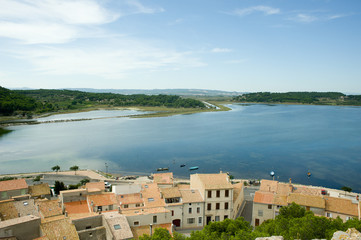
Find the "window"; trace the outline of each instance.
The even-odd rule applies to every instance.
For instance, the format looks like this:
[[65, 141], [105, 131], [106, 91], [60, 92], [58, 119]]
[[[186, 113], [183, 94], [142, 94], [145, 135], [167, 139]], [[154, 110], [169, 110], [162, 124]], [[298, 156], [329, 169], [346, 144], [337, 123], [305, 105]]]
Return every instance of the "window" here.
[[216, 193], [216, 197], [219, 198], [220, 198], [220, 190], [217, 190]]
[[195, 222], [195, 218], [188, 218], [187, 221], [188, 224], [194, 224]]
[[192, 208], [189, 208], [189, 211], [188, 211], [190, 215], [192, 212]]
[[174, 210], [171, 211], [171, 216], [174, 216]]
[[328, 213], [327, 211], [326, 216], [327, 217], [332, 218], [332, 213]]
[[208, 203], [207, 206], [207, 210], [211, 210], [211, 203]]
[[117, 225], [114, 225], [114, 229], [117, 230], [121, 229], [121, 226], [119, 224], [115, 224]]
[[98, 206], [97, 209], [97, 211], [102, 211], [102, 206]]
[[202, 224], [202, 217], [198, 217], [198, 224]]
[[189, 205], [192, 205], [192, 203], [189, 203]]
[[224, 219], [227, 219], [228, 217], [228, 215], [224, 215]]
[[212, 191], [208, 191], [208, 198], [212, 198]]
[[346, 217], [346, 221], [353, 219], [351, 218], [353, 217], [347, 216]]
[[26, 193], [26, 189], [21, 189], [21, 195], [25, 195]]
[[224, 209], [226, 209], [227, 211], [229, 204], [228, 206], [228, 202], [225, 202]]
[[109, 205], [109, 210], [113, 210], [113, 205]]
[[140, 207], [140, 204], [138, 203], [137, 202], [136, 207]]
[[200, 213], [200, 207], [197, 207], [197, 213]]
[[263, 210], [258, 210], [258, 216], [263, 216]]
[[91, 229], [93, 227], [89, 226], [86, 226], [86, 229]]
[[3, 191], [5, 192], [2, 192], [2, 197], [3, 199], [8, 198], [7, 192]]
[[217, 221], [215, 222], [220, 221], [220, 216], [215, 216], [215, 221]]
[[255, 226], [259, 226], [260, 222], [259, 219], [255, 219]]
[[270, 203], [268, 206], [268, 209], [272, 209], [272, 205]]
[[225, 190], [225, 197], [229, 197], [229, 190]]
[[157, 216], [153, 216], [153, 223], [157, 223]]
[[132, 224], [134, 224], [134, 226], [139, 226], [139, 221], [136, 221]]
[[309, 211], [310, 211], [310, 207], [308, 206], [306, 206], [306, 210]]
[[128, 204], [124, 204], [123, 207], [124, 208], [128, 208]]
[[216, 210], [219, 210], [220, 208], [220, 203], [216, 203]]
[[148, 202], [150, 202], [154, 201], [154, 198], [148, 198]]

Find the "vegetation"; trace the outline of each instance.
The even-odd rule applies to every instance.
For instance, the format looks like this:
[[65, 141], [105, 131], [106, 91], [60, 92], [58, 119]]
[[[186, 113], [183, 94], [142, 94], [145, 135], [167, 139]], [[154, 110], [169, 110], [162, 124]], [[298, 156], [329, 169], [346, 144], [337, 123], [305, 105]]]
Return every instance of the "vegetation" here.
[[342, 186], [344, 187], [341, 187], [341, 191], [342, 190], [346, 192], [351, 192], [352, 190], [352, 188], [346, 186]]
[[361, 105], [361, 95], [346, 95], [342, 93], [336, 92], [295, 92], [279, 93], [261, 92], [256, 93], [250, 93], [241, 95], [233, 98], [233, 101], [242, 102], [272, 103], [288, 103], [307, 104], [330, 105]]
[[11, 132], [11, 130], [0, 128], [0, 137], [3, 135]]
[[55, 195], [56, 193], [57, 195], [61, 192], [59, 191], [67, 190], [67, 189], [63, 182], [57, 181], [55, 181], [54, 188]]
[[192, 232], [190, 237], [180, 236], [179, 234], [175, 234], [172, 238], [166, 229], [160, 230], [156, 229], [152, 237], [145, 235], [140, 239], [146, 240], [165, 239], [212, 240], [252, 240], [258, 237], [278, 236], [282, 236], [286, 239], [331, 239], [334, 232], [337, 231], [345, 231], [349, 228], [355, 228], [359, 231], [361, 231], [361, 221], [356, 219], [351, 219], [344, 223], [340, 218], [332, 219], [316, 216], [311, 212], [293, 202], [290, 206], [280, 208], [280, 214], [273, 220], [268, 220], [264, 222], [259, 226], [254, 229], [250, 224], [241, 217], [235, 220], [227, 219], [221, 222], [212, 222], [201, 230]]
[[3, 115], [11, 115], [16, 111], [21, 112], [24, 116], [29, 112], [33, 111], [38, 108], [38, 104], [35, 99], [32, 98], [18, 93], [2, 87], [0, 85], [0, 114]]
[[53, 170], [51, 171], [56, 171], [57, 174], [60, 169], [60, 166], [57, 165], [51, 168]]
[[79, 166], [75, 165], [71, 167], [70, 166], [70, 170], [75, 172], [75, 176], [76, 175], [76, 171], [79, 170]]
[[5, 176], [5, 177], [0, 178], [0, 181], [5, 181], [18, 179], [15, 177], [9, 177]]
[[37, 175], [33, 180], [33, 182], [37, 182], [41, 180], [42, 176], [43, 175]]

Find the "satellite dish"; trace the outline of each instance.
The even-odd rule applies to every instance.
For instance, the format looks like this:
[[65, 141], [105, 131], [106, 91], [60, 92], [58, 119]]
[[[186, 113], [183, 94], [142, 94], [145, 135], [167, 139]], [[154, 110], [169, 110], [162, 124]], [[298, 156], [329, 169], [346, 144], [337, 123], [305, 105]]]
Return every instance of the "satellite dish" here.
[[275, 172], [273, 171], [271, 171], [270, 174], [271, 177], [274, 177], [275, 176]]

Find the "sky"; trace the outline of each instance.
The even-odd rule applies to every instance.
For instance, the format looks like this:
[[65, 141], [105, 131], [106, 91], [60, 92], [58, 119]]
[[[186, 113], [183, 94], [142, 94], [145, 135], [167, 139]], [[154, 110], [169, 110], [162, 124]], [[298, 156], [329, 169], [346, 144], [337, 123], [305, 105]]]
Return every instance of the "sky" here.
[[150, 89], [189, 88], [247, 92], [268, 91], [275, 92], [298, 91], [337, 91], [347, 93], [361, 93], [361, 0], [172, 0], [0, 0], [0, 86], [11, 88], [47, 88]]

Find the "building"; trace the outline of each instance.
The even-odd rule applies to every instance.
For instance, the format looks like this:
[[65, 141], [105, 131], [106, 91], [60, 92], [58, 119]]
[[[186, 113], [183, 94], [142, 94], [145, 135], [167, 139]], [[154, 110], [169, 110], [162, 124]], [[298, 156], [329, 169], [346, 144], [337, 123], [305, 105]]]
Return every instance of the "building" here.
[[31, 197], [35, 199], [40, 198], [45, 198], [50, 199], [51, 197], [51, 191], [49, 187], [48, 183], [41, 183], [43, 184], [32, 185], [34, 186], [29, 186], [28, 190]]
[[40, 227], [41, 222], [40, 217], [32, 216], [34, 215], [28, 215], [30, 216], [25, 216], [5, 221], [0, 222], [0, 238], [3, 238], [16, 237], [17, 240], [31, 240], [35, 238], [37, 238], [41, 236]]
[[194, 174], [190, 176], [190, 189], [197, 189], [204, 200], [205, 204], [205, 223], [207, 224], [212, 221], [221, 221], [231, 217], [233, 206], [233, 185], [232, 185], [228, 174], [222, 172], [218, 174]]
[[327, 196], [326, 198], [325, 196], [325, 216], [331, 218], [335, 218], [339, 217], [344, 221], [346, 221], [352, 218], [359, 218], [359, 205], [358, 201], [353, 200], [344, 198], [339, 198], [331, 197]]
[[[181, 227], [185, 229], [193, 229], [202, 228], [204, 225], [205, 208], [205, 204], [203, 199], [200, 193], [197, 189], [182, 189], [184, 190], [179, 190], [181, 194], [183, 206], [183, 212], [182, 223]], [[175, 223], [173, 220], [173, 224], [175, 225]]]
[[28, 186], [25, 180], [23, 179], [15, 179], [17, 180], [0, 181], [0, 201], [10, 199], [15, 196], [19, 196], [28, 194]]

